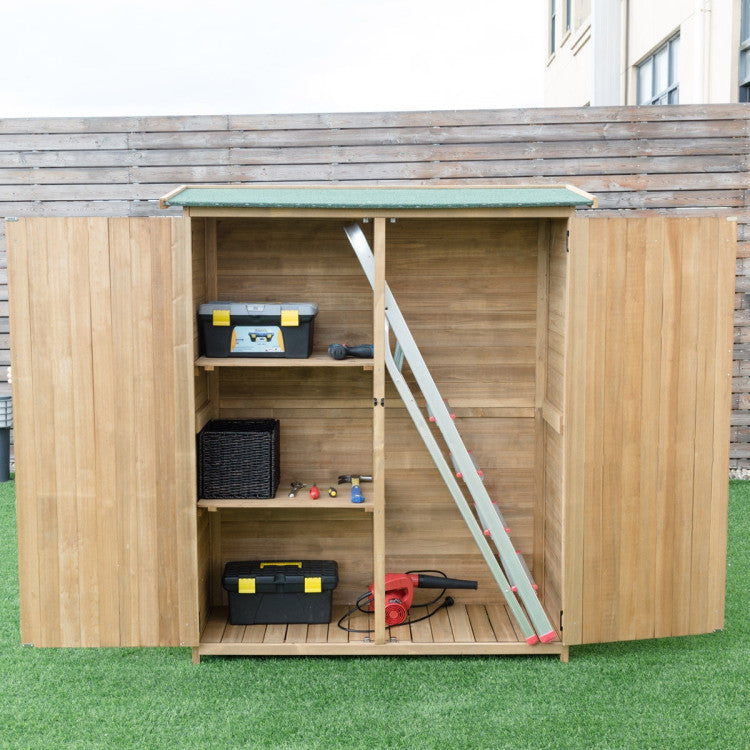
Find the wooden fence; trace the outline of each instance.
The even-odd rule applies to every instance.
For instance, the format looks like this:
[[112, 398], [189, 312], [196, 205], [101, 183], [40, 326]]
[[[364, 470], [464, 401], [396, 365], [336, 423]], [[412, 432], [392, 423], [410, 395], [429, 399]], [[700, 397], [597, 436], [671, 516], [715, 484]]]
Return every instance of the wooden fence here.
[[[731, 455], [730, 468], [738, 475], [750, 475], [750, 194], [748, 162], [750, 158], [750, 105], [707, 105], [703, 106], [586, 108], [390, 113], [168, 117], [0, 119], [0, 216], [160, 215], [157, 198], [182, 183], [473, 184], [497, 185], [571, 183], [599, 196], [598, 215], [634, 215], [651, 212], [688, 215], [711, 214], [738, 218], [738, 254], [735, 303], [735, 349]], [[9, 360], [7, 283], [5, 268], [5, 228], [0, 223], [0, 382]]]

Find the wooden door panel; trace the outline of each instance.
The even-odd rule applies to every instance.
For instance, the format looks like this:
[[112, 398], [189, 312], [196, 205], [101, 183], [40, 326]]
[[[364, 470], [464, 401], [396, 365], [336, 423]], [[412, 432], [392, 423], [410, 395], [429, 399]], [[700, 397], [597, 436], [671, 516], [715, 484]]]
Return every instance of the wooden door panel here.
[[186, 220], [166, 218], [22, 219], [8, 224], [8, 253], [13, 377], [22, 641], [41, 646], [122, 646], [195, 645], [197, 641], [194, 457], [191, 423], [192, 369], [189, 335], [192, 317], [188, 229]]
[[578, 354], [568, 357], [568, 408], [578, 413], [570, 418], [568, 435], [564, 620], [565, 641], [570, 644], [691, 634], [710, 631], [723, 626], [727, 491], [736, 223], [712, 218], [657, 218], [575, 220], [571, 227], [571, 263], [574, 282], [570, 308], [570, 347], [578, 347]]

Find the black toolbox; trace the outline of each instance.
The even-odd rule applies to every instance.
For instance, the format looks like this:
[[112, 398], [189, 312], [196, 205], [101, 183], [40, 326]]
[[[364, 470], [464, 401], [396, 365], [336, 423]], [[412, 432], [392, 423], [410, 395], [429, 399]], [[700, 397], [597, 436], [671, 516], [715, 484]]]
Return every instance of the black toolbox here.
[[214, 358], [308, 358], [312, 351], [314, 320], [319, 308], [315, 303], [288, 303], [274, 304], [258, 303], [210, 302], [199, 306], [198, 317], [199, 345], [201, 354]]
[[279, 561], [253, 561], [230, 561], [225, 566], [222, 583], [229, 596], [229, 617], [231, 625], [303, 623], [313, 624], [330, 622], [332, 593], [338, 582], [337, 562], [328, 560]]

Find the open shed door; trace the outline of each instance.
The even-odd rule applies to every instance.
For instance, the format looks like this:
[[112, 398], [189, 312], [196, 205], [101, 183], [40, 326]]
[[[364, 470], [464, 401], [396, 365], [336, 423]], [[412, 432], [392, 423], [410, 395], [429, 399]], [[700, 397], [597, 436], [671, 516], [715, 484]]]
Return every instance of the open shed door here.
[[133, 646], [196, 645], [198, 637], [193, 426], [189, 226], [180, 218], [32, 218], [7, 223], [12, 356], [22, 641], [40, 646]]
[[568, 425], [565, 478], [563, 634], [569, 644], [696, 634], [723, 627], [736, 237], [736, 223], [719, 218], [576, 219], [571, 224], [567, 396]]

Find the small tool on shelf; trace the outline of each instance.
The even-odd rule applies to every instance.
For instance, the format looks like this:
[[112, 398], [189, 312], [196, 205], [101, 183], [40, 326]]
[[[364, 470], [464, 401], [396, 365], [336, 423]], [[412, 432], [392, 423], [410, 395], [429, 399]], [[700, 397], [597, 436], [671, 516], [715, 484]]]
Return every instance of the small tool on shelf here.
[[372, 475], [340, 475], [338, 478], [338, 484], [352, 483], [351, 498], [351, 502], [357, 504], [364, 503], [365, 499], [362, 493], [360, 485], [361, 482], [372, 482]]
[[336, 360], [342, 360], [349, 356], [357, 358], [373, 358], [374, 354], [374, 349], [373, 345], [366, 344], [354, 346], [348, 346], [345, 344], [333, 343], [328, 346], [328, 352], [329, 356]]
[[290, 486], [290, 491], [288, 495], [291, 498], [295, 498], [299, 490], [306, 486], [306, 483], [296, 482], [292, 482]]

